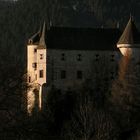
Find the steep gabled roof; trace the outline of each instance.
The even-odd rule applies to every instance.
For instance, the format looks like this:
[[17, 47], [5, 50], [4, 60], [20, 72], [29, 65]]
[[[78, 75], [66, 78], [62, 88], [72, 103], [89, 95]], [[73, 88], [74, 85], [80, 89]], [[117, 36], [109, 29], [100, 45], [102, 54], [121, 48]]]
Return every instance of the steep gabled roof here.
[[117, 44], [119, 45], [120, 44], [128, 44], [132, 45], [136, 44], [140, 44], [140, 34], [137, 28], [136, 27], [136, 26], [132, 17], [131, 16], [124, 31], [119, 40]]
[[41, 29], [40, 27], [39, 31], [29, 38], [28, 43], [29, 44], [39, 44], [41, 33]]
[[28, 43], [31, 44], [38, 44], [40, 39], [40, 33], [38, 32], [36, 33], [29, 39]]
[[46, 48], [45, 39], [46, 28], [45, 27], [45, 21], [43, 25], [39, 30], [39, 31], [32, 36], [29, 40], [28, 43], [31, 44], [37, 44], [38, 45], [37, 49], [45, 49]]
[[39, 44], [37, 48], [38, 49], [46, 49], [45, 36], [46, 31], [45, 22], [44, 23], [42, 28], [41, 35], [39, 40]]
[[121, 34], [120, 30], [118, 29], [99, 28], [82, 28], [64, 27], [51, 27], [50, 30], [47, 31], [46, 36], [46, 42], [47, 48], [52, 49], [56, 49], [75, 50], [105, 50], [103, 51], [110, 50], [117, 50], [116, 44]]

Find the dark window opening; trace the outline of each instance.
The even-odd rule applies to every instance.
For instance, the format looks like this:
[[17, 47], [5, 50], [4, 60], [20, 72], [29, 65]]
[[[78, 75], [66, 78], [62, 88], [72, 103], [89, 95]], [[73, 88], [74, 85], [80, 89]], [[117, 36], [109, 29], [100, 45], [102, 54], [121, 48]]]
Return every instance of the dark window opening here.
[[32, 66], [36, 71], [37, 67], [37, 63], [36, 62], [32, 64]]
[[66, 72], [67, 71], [63, 70], [61, 72], [61, 79], [65, 79], [66, 77]]
[[35, 54], [37, 51], [37, 49], [34, 49]]
[[114, 59], [115, 55], [112, 54], [111, 56], [111, 60], [112, 62], [115, 61], [115, 57]]
[[43, 78], [43, 70], [40, 70], [39, 73], [39, 77], [42, 78]]
[[95, 61], [99, 61], [99, 54], [96, 54], [95, 57]]
[[83, 77], [82, 71], [77, 71], [77, 79], [82, 79]]
[[63, 60], [64, 62], [65, 58], [65, 54], [63, 52], [61, 55], [61, 60]]
[[78, 55], [77, 60], [80, 61], [82, 60], [81, 56], [83, 55], [79, 54]]
[[35, 78], [37, 81], [37, 75], [36, 73]]
[[43, 59], [43, 54], [40, 54], [40, 59]]
[[99, 57], [99, 54], [94, 55], [97, 57]]

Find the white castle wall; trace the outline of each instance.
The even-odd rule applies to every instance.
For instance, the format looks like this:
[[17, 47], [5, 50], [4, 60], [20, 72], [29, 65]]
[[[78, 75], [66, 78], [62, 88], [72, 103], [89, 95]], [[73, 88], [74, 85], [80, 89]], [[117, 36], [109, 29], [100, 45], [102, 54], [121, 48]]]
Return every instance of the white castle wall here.
[[37, 52], [36, 54], [35, 49], [37, 49], [37, 45], [28, 45], [27, 48], [27, 67], [28, 81], [29, 83], [29, 79], [30, 77], [30, 82], [36, 82], [36, 71], [34, 67], [33, 68], [33, 64], [37, 62]]
[[[46, 49], [38, 49], [37, 52], [37, 82], [40, 86], [41, 85], [45, 83], [46, 83], [46, 64], [47, 66], [46, 59]], [[43, 72], [43, 77], [40, 77], [40, 73], [41, 69]]]

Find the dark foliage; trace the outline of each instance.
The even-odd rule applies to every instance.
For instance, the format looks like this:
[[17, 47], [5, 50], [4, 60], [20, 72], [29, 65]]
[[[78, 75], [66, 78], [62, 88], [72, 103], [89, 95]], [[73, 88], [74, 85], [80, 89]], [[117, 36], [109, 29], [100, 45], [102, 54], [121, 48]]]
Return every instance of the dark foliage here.
[[[39, 27], [45, 19], [47, 25], [51, 24], [55, 26], [98, 27], [104, 26], [105, 27], [116, 27], [118, 22], [120, 23], [120, 27], [124, 27], [129, 17], [130, 12], [136, 18], [138, 26], [140, 25], [139, 10], [140, 2], [137, 0], [90, 0], [37, 0], [20, 0], [16, 2], [4, 1], [0, 0], [0, 28], [1, 26], [0, 35], [1, 35], [0, 42], [0, 85], [0, 132], [0, 139], [44, 139], [48, 137], [49, 140], [60, 139], [76, 139], [76, 140], [80, 139], [89, 140], [93, 139], [100, 140], [111, 140], [114, 138], [123, 139], [130, 139], [130, 134], [133, 140], [138, 140], [139, 132], [139, 81], [138, 76], [136, 77], [135, 73], [131, 73], [132, 79], [128, 76], [121, 81], [119, 79], [114, 82], [112, 90], [110, 92], [109, 84], [107, 78], [105, 76], [101, 81], [101, 77], [106, 75], [103, 73], [98, 73], [98, 69], [92, 70], [97, 72], [96, 78], [90, 79], [92, 81], [84, 83], [84, 85], [77, 93], [74, 91], [68, 91], [64, 93], [57, 89], [53, 89], [48, 93], [46, 109], [38, 114], [34, 114], [32, 117], [28, 118], [23, 110], [25, 110], [20, 106], [23, 102], [25, 93], [23, 96], [26, 85], [23, 76], [26, 72], [25, 70], [26, 62], [26, 47], [28, 38], [37, 31]], [[111, 92], [113, 97], [110, 97], [113, 102], [108, 103], [108, 98]]]

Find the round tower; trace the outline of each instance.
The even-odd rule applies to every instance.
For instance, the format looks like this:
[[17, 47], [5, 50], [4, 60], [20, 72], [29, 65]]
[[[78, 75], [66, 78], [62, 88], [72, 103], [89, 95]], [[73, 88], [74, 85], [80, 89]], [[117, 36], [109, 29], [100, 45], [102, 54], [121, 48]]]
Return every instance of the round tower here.
[[125, 28], [123, 33], [120, 38], [117, 44], [117, 48], [119, 48], [123, 56], [130, 55], [134, 58], [137, 59], [139, 59], [140, 61], [140, 34], [137, 28], [136, 27], [136, 26], [132, 17], [131, 16]]

